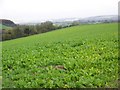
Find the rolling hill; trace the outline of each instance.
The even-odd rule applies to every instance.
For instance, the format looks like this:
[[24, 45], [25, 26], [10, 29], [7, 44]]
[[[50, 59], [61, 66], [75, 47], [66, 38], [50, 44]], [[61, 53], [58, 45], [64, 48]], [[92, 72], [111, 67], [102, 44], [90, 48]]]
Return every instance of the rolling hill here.
[[1, 24], [0, 25], [0, 30], [5, 30], [12, 29], [12, 27]]
[[17, 25], [13, 22], [13, 21], [5, 19], [0, 19], [1, 24], [5, 25], [6, 26], [13, 27]]
[[118, 28], [117, 23], [111, 23], [107, 24], [85, 25], [80, 26], [76, 26], [62, 29], [58, 29], [58, 30], [45, 33], [17, 39], [1, 42], [3, 47], [2, 48], [2, 57], [3, 69], [2, 67], [3, 73], [2, 71], [3, 79], [3, 88], [9, 88], [7, 87], [14, 88], [84, 88], [89, 87], [87, 88], [93, 87], [91, 88], [102, 87], [118, 87], [118, 32]]
[[11, 28], [16, 26], [16, 25], [13, 21], [5, 19], [0, 19], [0, 30], [6, 30], [13, 29]]

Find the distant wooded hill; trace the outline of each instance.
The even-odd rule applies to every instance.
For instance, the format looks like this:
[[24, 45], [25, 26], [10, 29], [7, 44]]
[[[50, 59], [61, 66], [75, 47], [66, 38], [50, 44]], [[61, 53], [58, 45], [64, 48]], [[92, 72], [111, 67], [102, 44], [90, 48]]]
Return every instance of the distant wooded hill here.
[[5, 19], [0, 19], [0, 23], [3, 25], [11, 27], [17, 26], [16, 25], [13, 21]]

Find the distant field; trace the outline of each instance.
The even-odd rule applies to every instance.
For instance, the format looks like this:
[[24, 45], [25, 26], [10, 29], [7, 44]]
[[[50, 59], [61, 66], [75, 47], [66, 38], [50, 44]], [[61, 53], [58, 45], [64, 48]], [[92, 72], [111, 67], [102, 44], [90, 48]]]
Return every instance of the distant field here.
[[63, 88], [80, 88], [93, 87], [91, 88], [98, 87], [106, 87], [108, 88], [113, 87], [117, 87], [118, 79], [118, 28], [117, 23], [113, 23], [109, 24], [100, 24], [92, 25], [76, 26], [68, 28], [58, 30], [42, 34], [36, 35], [31, 36], [14, 40], [6, 41], [2, 43], [3, 46], [2, 51], [3, 75], [3, 87], [8, 87], [15, 88], [13, 87], [22, 88], [22, 87], [29, 88], [58, 88], [56, 87]]
[[12, 29], [12, 27], [7, 26], [0, 24], [0, 29], [6, 29], [4, 30]]

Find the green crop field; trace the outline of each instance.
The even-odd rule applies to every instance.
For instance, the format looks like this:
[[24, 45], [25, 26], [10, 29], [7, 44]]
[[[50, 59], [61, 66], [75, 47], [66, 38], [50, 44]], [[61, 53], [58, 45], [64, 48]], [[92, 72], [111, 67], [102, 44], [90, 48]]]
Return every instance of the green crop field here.
[[20, 88], [75, 88], [80, 88], [93, 87], [91, 88], [100, 87], [106, 87], [108, 88], [113, 87], [117, 87], [118, 85], [118, 30], [118, 24], [116, 23], [111, 23], [109, 24], [103, 24], [89, 25], [77, 26], [61, 29], [55, 31], [49, 32], [43, 34], [35, 35], [18, 39], [6, 41], [2, 42], [2, 67], [3, 82], [3, 87]]
[[11, 29], [13, 28], [5, 25], [0, 24], [0, 29], [6, 30]]

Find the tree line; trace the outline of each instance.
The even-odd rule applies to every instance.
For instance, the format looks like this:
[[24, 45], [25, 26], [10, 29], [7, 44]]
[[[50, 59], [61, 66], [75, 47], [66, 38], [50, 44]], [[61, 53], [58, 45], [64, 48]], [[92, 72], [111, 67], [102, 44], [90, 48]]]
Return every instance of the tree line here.
[[54, 30], [61, 28], [61, 26], [53, 25], [53, 23], [49, 21], [47, 21], [45, 22], [40, 24], [34, 25], [18, 25], [14, 27], [11, 29], [6, 30], [2, 30], [2, 41], [13, 39], [19, 38], [22, 37], [30, 36], [31, 35], [43, 33]]
[[22, 37], [30, 36], [31, 35], [43, 33], [58, 29], [69, 27], [79, 25], [77, 22], [73, 22], [71, 25], [67, 26], [60, 26], [54, 25], [51, 21], [47, 21], [40, 24], [34, 25], [18, 25], [14, 27], [11, 29], [2, 30], [2, 41], [14, 39]]

